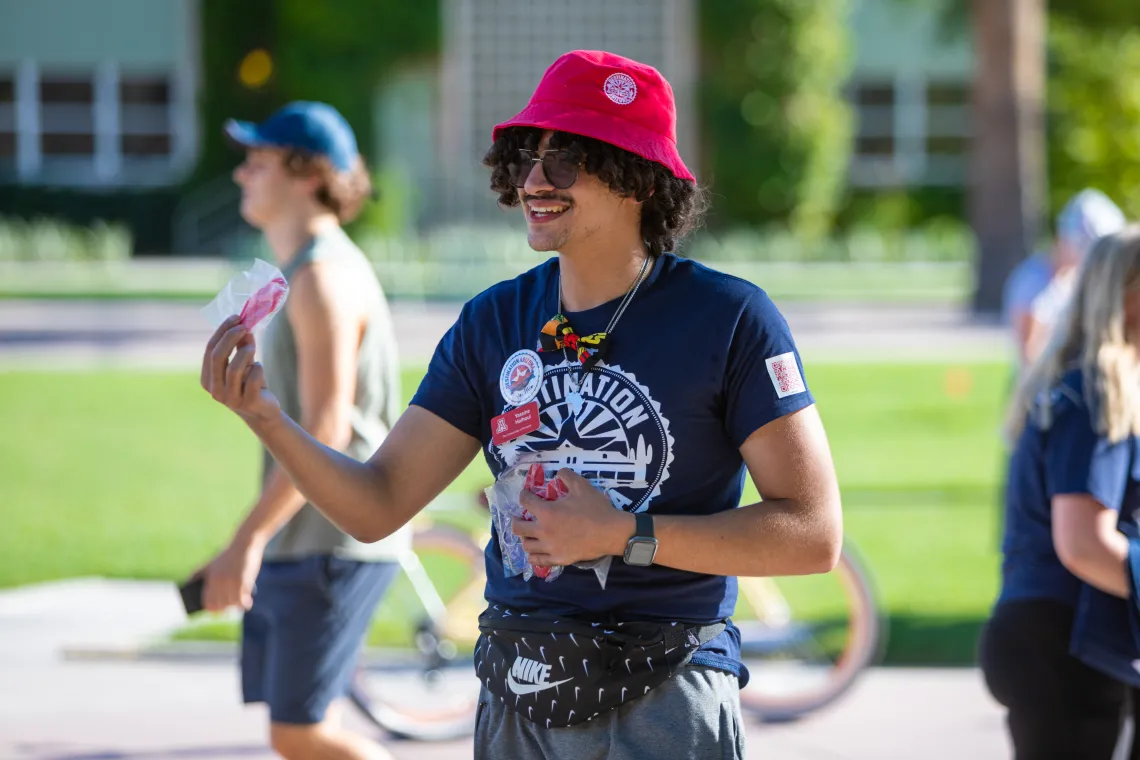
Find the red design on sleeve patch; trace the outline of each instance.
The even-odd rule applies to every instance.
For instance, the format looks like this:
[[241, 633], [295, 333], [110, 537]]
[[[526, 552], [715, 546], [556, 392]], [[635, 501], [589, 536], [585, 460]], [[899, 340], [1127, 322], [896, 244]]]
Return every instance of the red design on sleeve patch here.
[[778, 397], [781, 398], [806, 391], [806, 387], [802, 378], [796, 358], [793, 351], [766, 359], [766, 365]]

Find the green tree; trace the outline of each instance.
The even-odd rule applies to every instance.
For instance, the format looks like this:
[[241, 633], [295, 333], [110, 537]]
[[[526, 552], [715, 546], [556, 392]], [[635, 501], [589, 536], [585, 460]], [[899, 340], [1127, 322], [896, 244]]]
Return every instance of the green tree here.
[[1119, 29], [1129, 26], [1140, 25], [1140, 5], [1118, 0], [1048, 0], [1048, 11], [1051, 22], [1057, 20], [1073, 22], [1086, 29], [1106, 30]]
[[1094, 187], [1106, 193], [1133, 219], [1140, 218], [1140, 104], [1140, 80], [1125, 73], [1140, 71], [1140, 27], [1120, 24], [1082, 24], [1071, 16], [1058, 15], [1051, 19], [1049, 32], [1050, 70], [1047, 101], [1049, 138], [1048, 145], [1050, 210], [1055, 214], [1073, 194], [1086, 187]]
[[271, 51], [276, 48], [275, 3], [271, 0], [246, 0], [234, 3], [227, 0], [202, 0], [200, 7], [203, 79], [200, 89], [200, 110], [202, 122], [202, 153], [192, 184], [211, 180], [233, 165], [233, 157], [225, 145], [221, 130], [223, 122], [229, 118], [257, 119], [266, 115], [281, 102], [276, 76], [259, 89], [250, 89], [242, 84], [238, 75], [241, 62], [248, 52], [259, 48]]
[[[371, 106], [375, 89], [386, 73], [405, 59], [436, 54], [439, 48], [440, 30], [439, 2], [379, 2], [375, 0], [242, 0], [202, 0], [204, 80], [202, 109], [205, 129], [204, 153], [197, 179], [207, 180], [226, 170], [233, 160], [227, 156], [219, 127], [227, 117], [260, 120], [288, 101], [303, 99], [327, 101], [343, 113], [358, 135], [363, 153], [368, 154], [372, 129]], [[237, 76], [243, 58], [258, 47], [267, 50], [274, 64], [273, 76], [263, 85], [253, 88], [243, 85]]]
[[704, 0], [700, 3], [702, 52], [701, 103], [705, 166], [716, 198], [713, 224], [785, 222], [802, 237], [815, 238], [829, 231], [842, 197], [851, 144], [852, 119], [841, 91], [849, 71], [845, 0]]
[[[1045, 211], [1052, 219], [1073, 194], [1086, 187], [1097, 187], [1112, 197], [1132, 218], [1140, 218], [1140, 199], [1134, 189], [1140, 185], [1140, 88], [1121, 72], [1135, 71], [1140, 65], [1140, 4], [1115, 0], [1048, 0], [1047, 67], [1045, 118], [1048, 188]], [[948, 33], [970, 28], [971, 0], [896, 0], [901, 3], [924, 4], [939, 14]]]
[[371, 134], [373, 98], [377, 85], [393, 67], [408, 59], [437, 54], [441, 34], [438, 2], [379, 2], [375, 0], [278, 0], [278, 36], [280, 44], [277, 53], [282, 89], [293, 99], [323, 100], [339, 108], [365, 143], [361, 148], [366, 153], [369, 146], [363, 136]]

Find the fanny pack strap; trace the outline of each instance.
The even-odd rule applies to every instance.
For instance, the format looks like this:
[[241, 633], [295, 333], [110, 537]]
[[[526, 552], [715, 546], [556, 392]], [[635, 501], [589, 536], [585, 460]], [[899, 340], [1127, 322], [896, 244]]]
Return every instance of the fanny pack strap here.
[[724, 621], [702, 626], [686, 626], [682, 624], [675, 624], [666, 629], [664, 636], [666, 648], [671, 649], [676, 646], [688, 644], [695, 650], [720, 635], [727, 627]]
[[721, 634], [727, 626], [725, 621], [702, 625], [692, 625], [678, 622], [633, 624], [627, 629], [625, 625], [611, 624], [594, 624], [573, 620], [554, 621], [504, 612], [490, 607], [480, 615], [479, 629], [486, 633], [496, 629], [519, 632], [523, 631], [573, 633], [580, 635], [604, 635], [608, 638], [622, 640], [628, 635], [634, 639], [639, 634], [629, 630], [634, 626], [660, 626], [662, 639], [668, 649], [687, 644], [694, 648], [702, 646]]

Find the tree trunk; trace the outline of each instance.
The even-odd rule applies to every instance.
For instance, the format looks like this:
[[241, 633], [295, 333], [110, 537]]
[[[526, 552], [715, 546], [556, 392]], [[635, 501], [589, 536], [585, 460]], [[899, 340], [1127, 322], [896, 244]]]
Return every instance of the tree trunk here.
[[971, 0], [975, 47], [973, 135], [969, 180], [969, 218], [978, 240], [973, 307], [978, 315], [1000, 314], [1003, 285], [1010, 271], [1036, 246], [1040, 229], [1045, 178], [1043, 119], [1045, 52], [1045, 12], [1043, 0]]

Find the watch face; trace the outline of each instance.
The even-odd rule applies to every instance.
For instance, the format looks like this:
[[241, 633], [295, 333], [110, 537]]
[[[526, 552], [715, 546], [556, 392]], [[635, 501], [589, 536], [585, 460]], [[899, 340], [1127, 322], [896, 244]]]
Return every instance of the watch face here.
[[630, 543], [627, 549], [626, 563], [631, 565], [640, 566], [647, 566], [652, 564], [656, 550], [656, 542], [651, 540], [637, 540]]

